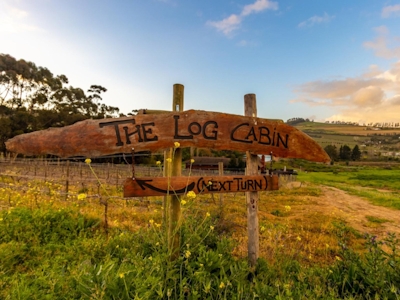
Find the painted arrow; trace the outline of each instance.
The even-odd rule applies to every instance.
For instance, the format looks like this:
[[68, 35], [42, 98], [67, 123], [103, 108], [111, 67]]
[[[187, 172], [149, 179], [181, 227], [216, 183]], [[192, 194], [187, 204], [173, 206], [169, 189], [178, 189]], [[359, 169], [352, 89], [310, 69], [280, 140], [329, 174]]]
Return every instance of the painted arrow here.
[[176, 189], [172, 190], [167, 188], [168, 189], [162, 189], [148, 183], [149, 182], [153, 182], [153, 179], [140, 179], [136, 178], [131, 180], [136, 181], [139, 186], [144, 190], [147, 188], [155, 192], [161, 193], [161, 194], [165, 195], [169, 193], [171, 193], [179, 195], [183, 194], [186, 192], [192, 191], [195, 186], [195, 182], [193, 182], [184, 187], [180, 189]]

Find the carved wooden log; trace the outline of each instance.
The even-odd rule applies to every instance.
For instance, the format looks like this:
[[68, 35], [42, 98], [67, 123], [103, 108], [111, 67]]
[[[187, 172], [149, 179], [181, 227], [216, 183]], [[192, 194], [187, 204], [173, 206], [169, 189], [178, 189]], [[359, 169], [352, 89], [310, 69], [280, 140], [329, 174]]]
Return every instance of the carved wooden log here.
[[192, 146], [222, 150], [249, 151], [256, 154], [268, 154], [272, 152], [274, 156], [286, 158], [300, 158], [312, 161], [323, 162], [329, 162], [330, 158], [322, 148], [311, 138], [299, 130], [280, 121], [213, 112], [190, 110], [182, 112], [174, 112], [156, 115], [141, 115], [119, 118], [82, 121], [72, 125], [60, 128], [55, 128], [19, 135], [7, 141], [6, 146], [9, 151], [30, 155], [52, 154], [62, 157], [80, 156], [93, 157], [118, 153], [131, 153], [132, 147], [137, 151], [156, 151], [172, 147], [174, 142], [179, 142], [182, 148]]

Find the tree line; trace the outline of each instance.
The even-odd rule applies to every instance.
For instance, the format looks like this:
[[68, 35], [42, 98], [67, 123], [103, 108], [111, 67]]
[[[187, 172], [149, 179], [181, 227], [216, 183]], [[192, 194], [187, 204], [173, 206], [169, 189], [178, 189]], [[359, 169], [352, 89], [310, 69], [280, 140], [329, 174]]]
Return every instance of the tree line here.
[[119, 108], [106, 105], [100, 102], [102, 99], [101, 94], [108, 90], [100, 85], [92, 85], [86, 90], [68, 85], [68, 78], [64, 75], [55, 75], [48, 69], [22, 59], [18, 60], [8, 54], [0, 54], [0, 151], [5, 152], [5, 141], [19, 134], [42, 130], [51, 127], [62, 127], [89, 118], [94, 119], [119, 116]]
[[355, 145], [352, 150], [348, 145], [346, 145], [340, 146], [339, 151], [335, 145], [329, 145], [324, 148], [326, 152], [330, 157], [332, 162], [340, 160], [346, 161], [350, 161], [351, 160], [356, 161], [361, 159], [361, 152], [358, 145]]

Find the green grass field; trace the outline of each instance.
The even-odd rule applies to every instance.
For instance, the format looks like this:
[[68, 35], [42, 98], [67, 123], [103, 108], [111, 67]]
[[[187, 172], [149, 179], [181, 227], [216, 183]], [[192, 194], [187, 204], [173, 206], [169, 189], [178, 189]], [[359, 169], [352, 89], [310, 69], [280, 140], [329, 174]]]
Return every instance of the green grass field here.
[[[259, 193], [260, 258], [255, 268], [249, 267], [247, 260], [247, 216], [244, 193], [226, 194], [221, 205], [218, 196], [197, 195], [196, 199], [186, 199], [182, 204], [182, 222], [178, 229], [180, 240], [179, 254], [176, 260], [171, 259], [161, 197], [149, 197], [145, 199], [122, 199], [121, 189], [105, 184], [100, 188], [93, 188], [80, 182], [70, 182], [68, 198], [62, 192], [65, 188], [50, 181], [24, 181], [5, 176], [0, 179], [0, 299], [400, 299], [400, 244], [398, 238], [392, 234], [376, 237], [361, 234], [350, 227], [342, 220], [331, 214], [316, 214], [303, 209], [322, 194], [318, 184], [330, 184], [349, 189], [360, 187], [371, 189], [384, 189], [391, 193], [393, 207], [397, 207], [399, 170], [366, 170], [351, 168], [351, 172], [301, 173], [298, 178], [311, 184], [304, 187]], [[368, 221], [377, 224], [387, 221], [371, 216]]]
[[[354, 168], [349, 172], [344, 171], [322, 172], [301, 172], [298, 177], [298, 180], [331, 186], [344, 190], [352, 194], [364, 197], [376, 205], [400, 209], [400, 170], [365, 169], [359, 168]], [[359, 188], [363, 186], [363, 190]]]

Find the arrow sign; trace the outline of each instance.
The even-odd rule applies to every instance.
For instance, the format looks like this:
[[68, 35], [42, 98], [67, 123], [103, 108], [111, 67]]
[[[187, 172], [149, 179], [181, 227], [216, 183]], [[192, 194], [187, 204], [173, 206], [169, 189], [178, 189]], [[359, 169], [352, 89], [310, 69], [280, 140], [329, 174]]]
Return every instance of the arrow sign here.
[[6, 147], [10, 151], [28, 155], [36, 155], [51, 154], [63, 157], [79, 156], [94, 157], [119, 153], [131, 153], [132, 147], [137, 151], [156, 151], [173, 147], [174, 142], [179, 142], [182, 147], [190, 147], [209, 148], [219, 150], [234, 150], [243, 152], [248, 151], [255, 154], [268, 154], [272, 152], [274, 156], [286, 158], [299, 158], [319, 162], [329, 162], [330, 158], [322, 148], [307, 135], [295, 128], [280, 121], [222, 113], [193, 110], [181, 112], [174, 112], [156, 115], [141, 115], [120, 118], [82, 121], [66, 127], [49, 129], [16, 136], [6, 142]]
[[192, 191], [197, 194], [243, 192], [256, 191], [277, 190], [279, 187], [279, 180], [277, 175], [256, 175], [250, 176], [238, 175], [236, 176], [214, 176], [178, 177], [134, 178], [127, 178], [124, 184], [124, 197], [134, 197], [174, 195], [183, 195], [190, 191]]

